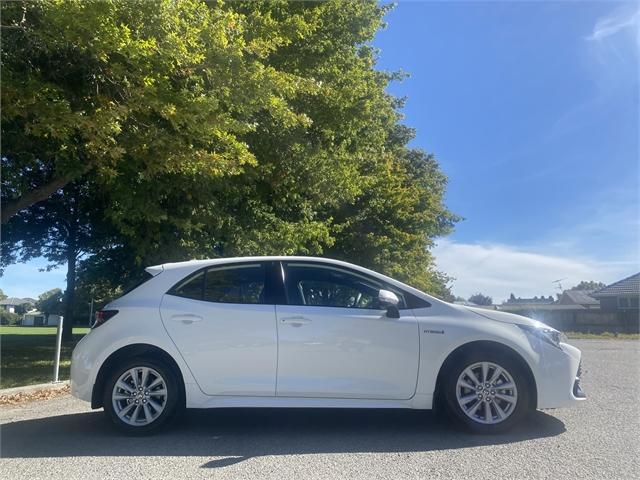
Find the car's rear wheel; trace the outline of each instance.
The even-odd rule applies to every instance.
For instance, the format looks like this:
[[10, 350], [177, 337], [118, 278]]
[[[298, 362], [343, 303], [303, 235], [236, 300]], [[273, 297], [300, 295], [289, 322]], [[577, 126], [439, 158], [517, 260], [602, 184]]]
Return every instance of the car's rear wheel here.
[[497, 433], [507, 430], [520, 421], [529, 412], [530, 398], [529, 388], [522, 366], [508, 355], [497, 352], [473, 352], [460, 357], [446, 374], [445, 389], [445, 398], [448, 410], [456, 420], [476, 433]]
[[159, 362], [142, 358], [134, 358], [122, 363], [112, 371], [105, 384], [103, 402], [105, 411], [115, 426], [121, 430], [131, 433], [141, 434], [150, 433], [157, 430], [166, 424], [174, 415], [178, 409], [180, 392], [176, 376], [172, 370], [165, 365]]

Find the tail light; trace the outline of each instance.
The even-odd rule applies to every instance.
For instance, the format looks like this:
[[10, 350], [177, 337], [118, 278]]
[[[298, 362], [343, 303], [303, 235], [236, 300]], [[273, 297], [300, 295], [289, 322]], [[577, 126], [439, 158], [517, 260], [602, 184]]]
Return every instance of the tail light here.
[[91, 328], [96, 328], [104, 323], [118, 313], [118, 310], [100, 310], [96, 311], [93, 325], [92, 324]]

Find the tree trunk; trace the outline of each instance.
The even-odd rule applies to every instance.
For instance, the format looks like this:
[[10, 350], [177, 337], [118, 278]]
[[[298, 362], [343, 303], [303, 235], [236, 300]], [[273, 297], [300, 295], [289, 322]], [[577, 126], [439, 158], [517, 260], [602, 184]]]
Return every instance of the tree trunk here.
[[68, 259], [66, 283], [66, 290], [64, 296], [64, 311], [63, 332], [62, 336], [63, 340], [72, 340], [72, 333], [74, 316], [75, 298], [76, 268], [76, 253], [74, 248], [74, 252], [69, 252]]
[[77, 225], [75, 219], [70, 224], [70, 228], [67, 246], [67, 265], [66, 288], [64, 296], [64, 315], [62, 339], [66, 341], [72, 339], [74, 318], [75, 302], [76, 269], [77, 255], [77, 240], [76, 236], [77, 232]]

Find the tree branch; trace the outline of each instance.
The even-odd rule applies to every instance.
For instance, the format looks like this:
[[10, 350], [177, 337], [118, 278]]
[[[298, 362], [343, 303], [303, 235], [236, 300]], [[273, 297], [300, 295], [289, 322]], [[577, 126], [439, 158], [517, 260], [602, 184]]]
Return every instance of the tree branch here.
[[22, 210], [46, 199], [54, 193], [65, 186], [70, 182], [87, 172], [91, 169], [93, 165], [89, 163], [82, 172], [74, 172], [54, 179], [42, 186], [31, 191], [16, 199], [7, 201], [2, 204], [1, 215], [1, 224], [5, 224], [15, 215]]

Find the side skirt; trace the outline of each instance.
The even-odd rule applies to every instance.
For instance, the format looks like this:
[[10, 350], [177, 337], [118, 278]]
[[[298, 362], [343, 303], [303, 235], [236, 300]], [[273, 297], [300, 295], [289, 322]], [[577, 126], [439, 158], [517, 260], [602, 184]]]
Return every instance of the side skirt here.
[[393, 409], [432, 409], [432, 396], [418, 394], [409, 400], [348, 399], [334, 398], [275, 397], [211, 396], [203, 395], [200, 391], [194, 393], [193, 389], [188, 389], [186, 407], [191, 408], [320, 408], [361, 408], [382, 409], [386, 408]]

